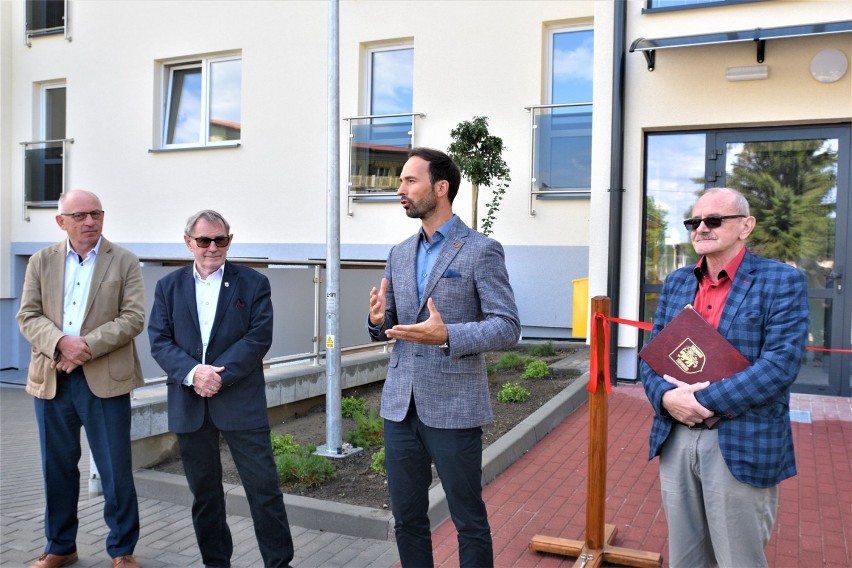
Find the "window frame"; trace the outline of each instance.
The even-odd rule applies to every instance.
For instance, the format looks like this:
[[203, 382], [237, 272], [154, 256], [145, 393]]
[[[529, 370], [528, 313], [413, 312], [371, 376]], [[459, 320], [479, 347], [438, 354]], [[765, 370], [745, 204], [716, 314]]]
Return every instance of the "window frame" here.
[[[240, 61], [240, 125], [242, 116], [242, 52], [233, 52], [223, 54], [186, 58], [162, 63], [162, 116], [160, 122], [160, 146], [158, 151], [191, 150], [217, 148], [231, 148], [241, 146], [242, 130], [240, 127], [240, 137], [234, 140], [210, 141], [211, 90], [212, 86], [210, 69], [212, 65], [223, 62], [232, 61]], [[171, 111], [174, 101], [174, 72], [195, 68], [200, 69], [201, 75], [199, 114], [197, 118], [199, 122], [199, 137], [196, 141], [175, 143], [169, 142], [169, 136], [174, 133], [171, 123]]]
[[655, 0], [646, 0], [644, 7], [642, 9], [643, 14], [699, 9], [704, 8], [715, 8], [741, 4], [746, 4], [751, 3], [762, 2], [765, 0], [694, 0], [689, 4], [653, 7]]

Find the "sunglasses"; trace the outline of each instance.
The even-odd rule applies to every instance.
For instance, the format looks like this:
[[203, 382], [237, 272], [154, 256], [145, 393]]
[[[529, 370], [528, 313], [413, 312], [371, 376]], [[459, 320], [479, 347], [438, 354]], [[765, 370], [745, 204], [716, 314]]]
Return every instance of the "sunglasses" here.
[[211, 243], [215, 243], [218, 248], [222, 248], [227, 247], [230, 241], [230, 237], [228, 236], [205, 237], [203, 236], [197, 237], [187, 236], [191, 239], [195, 240], [196, 244], [201, 248], [209, 248]]
[[747, 215], [727, 215], [723, 216], [717, 215], [712, 215], [702, 218], [689, 218], [683, 221], [685, 228], [691, 231], [697, 231], [702, 222], [703, 222], [708, 229], [715, 229], [720, 227], [725, 220], [737, 218], [745, 218]]

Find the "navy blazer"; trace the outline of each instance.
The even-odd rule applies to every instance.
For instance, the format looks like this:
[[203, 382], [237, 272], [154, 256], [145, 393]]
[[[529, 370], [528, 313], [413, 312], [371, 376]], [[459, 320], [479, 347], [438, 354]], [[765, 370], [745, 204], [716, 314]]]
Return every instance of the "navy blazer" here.
[[269, 280], [258, 271], [226, 261], [216, 312], [207, 349], [206, 364], [225, 367], [220, 374], [224, 383], [217, 394], [209, 398], [200, 397], [192, 387], [185, 387], [182, 382], [191, 369], [201, 362], [202, 346], [196, 303], [195, 285], [192, 265], [175, 270], [158, 281], [148, 328], [152, 356], [168, 376], [168, 430], [178, 433], [195, 432], [201, 427], [207, 404], [213, 424], [220, 430], [243, 430], [268, 426], [264, 373], [262, 361], [271, 346], [273, 333], [273, 311]]
[[[746, 253], [732, 283], [718, 329], [752, 364], [749, 368], [695, 393], [698, 402], [722, 418], [717, 425], [721, 453], [732, 475], [741, 482], [758, 487], [768, 487], [796, 474], [792, 432], [789, 415], [790, 388], [797, 376], [804, 356], [809, 330], [809, 312], [806, 277], [802, 271], [785, 264]], [[652, 338], [688, 304], [693, 303], [698, 287], [693, 265], [675, 271], [666, 278], [655, 317]], [[641, 361], [640, 372], [644, 388], [655, 412], [650, 438], [650, 459], [658, 455], [675, 422], [661, 406], [662, 395], [673, 387]]]
[[493, 421], [484, 352], [509, 348], [517, 343], [521, 329], [517, 308], [505, 265], [503, 249], [498, 242], [472, 230], [458, 218], [448, 234], [426, 283], [422, 298], [418, 300], [416, 273], [416, 259], [420, 238], [419, 232], [391, 249], [384, 274], [388, 280], [385, 320], [380, 327], [371, 326], [367, 317], [367, 327], [373, 340], [387, 340], [384, 331], [398, 324], [414, 324], [429, 319], [427, 300], [431, 297], [449, 332], [449, 349], [401, 340], [395, 343], [390, 359], [381, 402], [381, 417], [397, 422], [404, 419], [413, 394], [419, 418], [429, 426], [439, 428], [473, 428]]

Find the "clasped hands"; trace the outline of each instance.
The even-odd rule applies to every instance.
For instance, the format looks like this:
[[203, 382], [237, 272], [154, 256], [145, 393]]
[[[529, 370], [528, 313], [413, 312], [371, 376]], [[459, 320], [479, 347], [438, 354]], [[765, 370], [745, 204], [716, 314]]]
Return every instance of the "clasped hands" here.
[[689, 426], [694, 426], [713, 416], [713, 412], [699, 403], [695, 397], [695, 393], [709, 386], [709, 381], [691, 384], [678, 380], [668, 375], [663, 375], [662, 378], [677, 388], [667, 391], [662, 398], [662, 405], [675, 420]]
[[56, 348], [58, 351], [59, 357], [51, 363], [52, 368], [65, 373], [70, 373], [75, 369], [81, 366], [86, 362], [92, 359], [92, 353], [87, 343], [83, 337], [77, 336], [65, 335], [60, 338]]
[[202, 364], [197, 367], [193, 376], [193, 388], [198, 395], [204, 397], [211, 397], [218, 393], [222, 385], [222, 380], [220, 374], [226, 368]]
[[[385, 335], [389, 338], [403, 340], [421, 344], [442, 345], [448, 341], [448, 330], [431, 297], [426, 300], [430, 318], [416, 324], [406, 325], [397, 325], [385, 331]], [[379, 326], [385, 321], [387, 278], [383, 278], [379, 288], [373, 287], [370, 293], [370, 321], [372, 325]]]

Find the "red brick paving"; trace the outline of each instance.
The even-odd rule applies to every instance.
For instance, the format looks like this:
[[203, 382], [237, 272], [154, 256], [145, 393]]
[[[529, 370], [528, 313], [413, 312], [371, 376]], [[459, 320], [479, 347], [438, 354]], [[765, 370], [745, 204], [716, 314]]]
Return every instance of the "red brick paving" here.
[[[776, 568], [813, 567], [848, 568], [852, 561], [852, 399], [811, 395], [793, 395], [791, 409], [811, 412], [812, 423], [793, 423], [798, 475], [781, 483], [778, 518], [766, 552], [770, 566]], [[534, 534], [584, 540], [589, 408], [587, 403], [559, 424], [551, 433], [483, 490], [494, 537], [495, 565], [499, 568], [572, 567], [576, 559], [530, 551], [528, 545]], [[667, 527], [659, 495], [658, 460], [647, 461], [648, 441], [652, 412], [640, 385], [618, 386], [609, 399], [606, 522], [616, 526], [618, 533], [612, 545], [662, 554], [667, 568]], [[433, 532], [436, 567], [453, 568], [458, 566], [456, 533], [451, 521], [446, 521]]]

